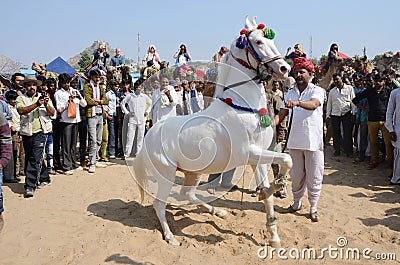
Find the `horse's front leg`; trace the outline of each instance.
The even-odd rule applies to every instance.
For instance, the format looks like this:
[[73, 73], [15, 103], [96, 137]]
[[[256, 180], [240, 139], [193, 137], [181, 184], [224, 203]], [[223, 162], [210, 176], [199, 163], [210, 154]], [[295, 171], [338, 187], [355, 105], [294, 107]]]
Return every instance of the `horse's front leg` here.
[[[256, 166], [255, 173], [256, 178], [261, 179], [267, 175], [267, 168], [265, 164], [270, 164], [275, 163], [281, 165], [279, 174], [278, 175], [271, 184], [268, 189], [263, 188], [260, 193], [259, 200], [265, 199], [272, 195], [273, 193], [282, 189], [286, 185], [286, 181], [289, 171], [292, 167], [292, 160], [290, 155], [283, 153], [279, 153], [263, 149], [254, 145], [249, 148], [249, 164]], [[269, 186], [264, 185], [265, 188]], [[259, 177], [256, 176], [259, 175]]]

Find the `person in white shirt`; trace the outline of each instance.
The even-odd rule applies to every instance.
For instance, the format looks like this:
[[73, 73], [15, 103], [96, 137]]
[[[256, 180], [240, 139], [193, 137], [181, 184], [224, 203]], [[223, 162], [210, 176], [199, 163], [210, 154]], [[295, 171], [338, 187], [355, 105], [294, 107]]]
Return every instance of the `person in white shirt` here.
[[317, 222], [319, 218], [317, 211], [317, 203], [321, 193], [324, 168], [323, 137], [323, 130], [322, 104], [324, 100], [324, 90], [320, 87], [316, 86], [310, 82], [314, 71], [314, 66], [312, 62], [304, 57], [294, 59], [292, 70], [296, 81], [296, 86], [287, 92], [281, 105], [281, 109], [275, 117], [274, 122], [275, 126], [283, 121], [290, 111], [292, 116], [292, 122], [287, 145], [288, 149], [293, 161], [293, 166], [290, 172], [292, 179], [292, 190], [294, 202], [287, 210], [291, 212], [300, 210], [302, 205], [301, 199], [308, 189], [308, 198], [310, 205], [310, 218], [313, 222]]
[[[73, 170], [76, 165], [75, 157], [77, 140], [78, 132], [78, 128], [77, 124], [80, 122], [79, 107], [87, 107], [87, 102], [79, 92], [79, 91], [71, 87], [70, 86], [71, 77], [68, 74], [64, 73], [59, 75], [59, 89], [54, 95], [56, 103], [56, 107], [57, 111], [61, 114], [62, 140], [62, 152], [63, 154], [62, 169], [66, 175], [73, 175]], [[74, 117], [68, 114], [68, 106], [71, 104], [75, 104], [76, 111]]]
[[159, 121], [167, 119], [168, 117], [172, 117], [176, 116], [176, 106], [178, 102], [178, 97], [176, 92], [174, 88], [169, 85], [169, 79], [166, 77], [161, 77], [160, 81], [161, 87], [155, 90], [152, 95], [152, 106], [150, 114], [151, 114], [151, 118], [153, 125]]
[[390, 95], [389, 100], [387, 107], [386, 116], [385, 126], [388, 130], [390, 134], [392, 144], [394, 148], [393, 172], [390, 181], [390, 185], [400, 185], [400, 139], [399, 141], [400, 132], [400, 88], [397, 88], [392, 91]]
[[[355, 119], [355, 115], [357, 111], [357, 108], [352, 101], [355, 96], [354, 90], [352, 86], [348, 85], [343, 82], [343, 77], [336, 73], [333, 76], [333, 80], [335, 87], [330, 90], [327, 103], [327, 107], [326, 120], [327, 124], [331, 123], [333, 131], [333, 146], [335, 150], [334, 156], [340, 156], [341, 146], [342, 145], [347, 156], [349, 157], [353, 155], [353, 145], [352, 132]], [[342, 137], [341, 134], [341, 125], [343, 128], [343, 143], [341, 144]]]
[[117, 107], [119, 107], [119, 99], [117, 95], [118, 90], [119, 86], [118, 82], [114, 79], [109, 81], [110, 90], [106, 94], [106, 96], [109, 101], [106, 116], [108, 124], [108, 154], [110, 159], [116, 159], [116, 148], [118, 148], [118, 144], [117, 139], [118, 134], [117, 111]]
[[12, 120], [8, 121], [11, 132], [13, 148], [13, 159], [10, 159], [10, 163], [13, 162], [14, 170], [14, 178], [15, 182], [19, 182], [21, 179], [19, 177], [25, 175], [24, 171], [25, 159], [25, 154], [22, 141], [22, 136], [20, 136], [20, 116], [17, 110], [16, 105], [16, 100], [19, 94], [14, 90], [8, 90], [5, 95], [8, 105], [12, 114]]
[[143, 142], [145, 131], [146, 118], [148, 114], [151, 104], [151, 100], [146, 94], [142, 93], [143, 86], [137, 82], [135, 82], [134, 87], [134, 92], [125, 97], [121, 104], [121, 108], [127, 118], [128, 124], [127, 136], [125, 145], [124, 150], [124, 157], [126, 158], [131, 156], [134, 140], [137, 131], [137, 138], [135, 152], [134, 157], [141, 150]]

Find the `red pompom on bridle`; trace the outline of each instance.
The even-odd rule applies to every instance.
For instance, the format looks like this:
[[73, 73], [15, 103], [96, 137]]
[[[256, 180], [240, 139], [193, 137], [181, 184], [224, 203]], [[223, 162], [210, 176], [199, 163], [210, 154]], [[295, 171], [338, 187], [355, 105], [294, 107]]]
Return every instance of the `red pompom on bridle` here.
[[248, 34], [248, 31], [246, 29], [242, 29], [240, 32], [240, 35], [244, 35]]
[[268, 112], [266, 108], [263, 108], [259, 109], [259, 114], [260, 116], [264, 116], [268, 114]]
[[265, 25], [263, 24], [259, 24], [257, 27], [257, 29], [264, 29], [265, 27]]

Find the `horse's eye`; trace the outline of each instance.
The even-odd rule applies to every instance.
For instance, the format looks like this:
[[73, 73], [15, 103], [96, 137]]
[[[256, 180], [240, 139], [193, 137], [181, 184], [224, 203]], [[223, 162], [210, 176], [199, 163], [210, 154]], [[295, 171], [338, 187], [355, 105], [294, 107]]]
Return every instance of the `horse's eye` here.
[[262, 45], [263, 42], [261, 40], [257, 40], [256, 43], [258, 45]]

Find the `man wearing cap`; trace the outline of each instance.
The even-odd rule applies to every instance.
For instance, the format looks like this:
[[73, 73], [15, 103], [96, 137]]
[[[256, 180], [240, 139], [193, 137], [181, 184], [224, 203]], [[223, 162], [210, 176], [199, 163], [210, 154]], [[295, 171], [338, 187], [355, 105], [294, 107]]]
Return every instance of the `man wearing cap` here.
[[40, 94], [36, 92], [37, 86], [41, 85], [41, 81], [37, 80], [35, 76], [27, 76], [21, 83], [26, 90], [25, 94], [18, 97], [16, 102], [17, 110], [20, 115], [20, 134], [22, 135], [25, 152], [25, 167], [26, 171], [25, 186], [25, 198], [33, 197], [35, 189], [39, 186], [47, 186], [50, 182], [50, 177], [43, 159], [43, 155], [47, 138], [47, 134], [52, 131], [52, 123], [50, 117], [55, 115], [55, 110], [51, 101], [48, 95]]
[[308, 198], [310, 205], [310, 217], [313, 222], [318, 222], [317, 203], [321, 193], [324, 168], [323, 137], [322, 104], [324, 100], [324, 90], [310, 82], [314, 71], [314, 66], [312, 62], [304, 57], [294, 58], [293, 69], [294, 77], [296, 81], [296, 85], [286, 93], [279, 112], [275, 117], [274, 122], [275, 126], [283, 121], [288, 114], [292, 115], [292, 123], [287, 145], [288, 149], [293, 161], [293, 166], [290, 172], [292, 179], [292, 191], [294, 199], [294, 203], [287, 210], [291, 212], [300, 210], [302, 205], [301, 200], [306, 190], [308, 190]]

